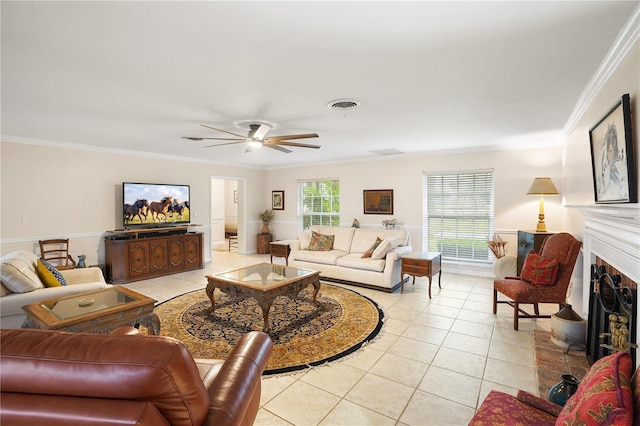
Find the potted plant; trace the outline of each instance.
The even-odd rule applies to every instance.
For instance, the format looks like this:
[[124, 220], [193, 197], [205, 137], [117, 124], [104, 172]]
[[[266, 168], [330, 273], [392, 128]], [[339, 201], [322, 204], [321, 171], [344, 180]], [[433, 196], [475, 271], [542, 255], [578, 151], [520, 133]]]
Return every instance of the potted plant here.
[[274, 213], [273, 210], [265, 209], [267, 210], [265, 210], [259, 214], [259, 216], [263, 223], [263, 227], [261, 232], [264, 234], [269, 234], [270, 232], [268, 225], [272, 221], [274, 217]]

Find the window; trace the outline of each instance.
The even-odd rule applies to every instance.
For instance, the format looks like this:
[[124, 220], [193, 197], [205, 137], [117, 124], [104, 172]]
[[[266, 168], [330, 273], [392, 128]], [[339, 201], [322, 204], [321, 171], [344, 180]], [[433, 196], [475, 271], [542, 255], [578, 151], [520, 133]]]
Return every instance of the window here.
[[338, 180], [311, 180], [311, 181], [298, 181], [298, 207], [299, 229], [304, 230], [308, 230], [311, 225], [340, 226], [340, 189]]
[[487, 242], [493, 233], [494, 221], [494, 184], [493, 171], [482, 171], [455, 172], [435, 174], [425, 174], [423, 178], [423, 246], [426, 250], [442, 252], [442, 257], [454, 260], [486, 262], [492, 261]]

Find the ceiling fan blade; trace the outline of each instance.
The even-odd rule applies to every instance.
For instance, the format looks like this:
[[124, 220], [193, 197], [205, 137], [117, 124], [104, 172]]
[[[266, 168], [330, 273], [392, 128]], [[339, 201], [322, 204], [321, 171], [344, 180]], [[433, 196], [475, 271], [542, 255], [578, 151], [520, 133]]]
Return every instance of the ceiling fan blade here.
[[300, 143], [294, 142], [282, 141], [278, 141], [280, 142], [270, 143], [265, 143], [265, 146], [283, 145], [286, 146], [298, 147], [311, 148], [318, 149], [322, 146], [317, 145]]
[[211, 140], [218, 140], [237, 141], [243, 141], [246, 139], [244, 138], [225, 138], [205, 137], [181, 137], [187, 139], [194, 141]]
[[249, 134], [249, 137], [257, 139], [261, 141], [262, 141], [264, 137], [271, 128], [270, 126], [263, 124], [262, 124], [254, 131], [255, 130], [250, 131], [253, 132]]
[[200, 125], [203, 127], [221, 132], [233, 135], [234, 136], [244, 139], [246, 138], [245, 136], [224, 130], [215, 128], [207, 125]]
[[274, 144], [264, 144], [264, 146], [269, 148], [273, 149], [286, 153], [291, 153], [292, 151], [290, 150]]
[[267, 138], [264, 139], [265, 142], [269, 141], [270, 142], [274, 141], [287, 140], [299, 139], [312, 138], [317, 138], [319, 134], [312, 133], [310, 134], [304, 134], [290, 135], [274, 136]]
[[220, 146], [229, 145], [235, 144], [244, 143], [244, 139], [243, 141], [239, 141], [233, 142], [223, 143], [219, 144], [211, 145], [204, 146], [204, 148], [212, 147], [216, 147]]

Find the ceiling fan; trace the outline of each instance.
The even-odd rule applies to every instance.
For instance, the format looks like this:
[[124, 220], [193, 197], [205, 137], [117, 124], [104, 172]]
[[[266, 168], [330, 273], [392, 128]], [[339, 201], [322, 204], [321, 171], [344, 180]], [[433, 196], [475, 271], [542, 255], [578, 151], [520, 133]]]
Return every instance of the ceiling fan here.
[[265, 124], [250, 124], [250, 130], [247, 136], [242, 135], [205, 125], [200, 125], [203, 127], [225, 133], [235, 136], [235, 138], [201, 137], [182, 137], [194, 141], [210, 140], [231, 141], [230, 142], [204, 146], [207, 147], [214, 147], [248, 142], [245, 152], [250, 152], [258, 147], [263, 146], [287, 153], [293, 152], [282, 146], [310, 148], [319, 149], [319, 145], [306, 144], [290, 141], [297, 139], [315, 138], [319, 136], [315, 133], [265, 137], [271, 127]]

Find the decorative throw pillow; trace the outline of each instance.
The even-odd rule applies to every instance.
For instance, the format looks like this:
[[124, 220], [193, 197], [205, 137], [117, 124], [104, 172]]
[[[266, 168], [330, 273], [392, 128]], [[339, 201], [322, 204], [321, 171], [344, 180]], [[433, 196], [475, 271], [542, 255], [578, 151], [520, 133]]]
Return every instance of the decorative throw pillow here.
[[308, 250], [313, 251], [329, 251], [333, 249], [333, 246], [335, 235], [324, 235], [319, 233], [315, 231], [312, 231], [311, 239], [310, 241]]
[[400, 239], [397, 237], [390, 237], [384, 239], [373, 252], [371, 258], [374, 259], [380, 259], [384, 258], [389, 251], [395, 248], [399, 245]]
[[562, 409], [556, 421], [556, 425], [631, 425], [633, 421], [633, 395], [631, 387], [632, 367], [632, 362], [630, 354], [626, 352], [619, 352], [599, 359], [593, 364], [580, 383], [575, 394], [571, 396]]
[[40, 279], [43, 283], [45, 287], [51, 287], [64, 286], [68, 285], [66, 280], [59, 271], [48, 262], [40, 259], [38, 259], [37, 263], [36, 270]]
[[553, 286], [556, 282], [558, 271], [558, 265], [556, 259], [548, 259], [541, 256], [532, 250], [527, 256], [521, 271], [520, 278], [534, 285], [549, 286]]
[[0, 277], [3, 285], [9, 290], [14, 293], [25, 293], [44, 287], [36, 272], [32, 270], [24, 260], [19, 258], [11, 258], [3, 260], [0, 271]]
[[366, 251], [364, 253], [362, 256], [362, 258], [371, 258], [373, 253], [381, 243], [382, 241], [383, 240], [379, 237], [377, 237], [376, 240], [372, 246]]

